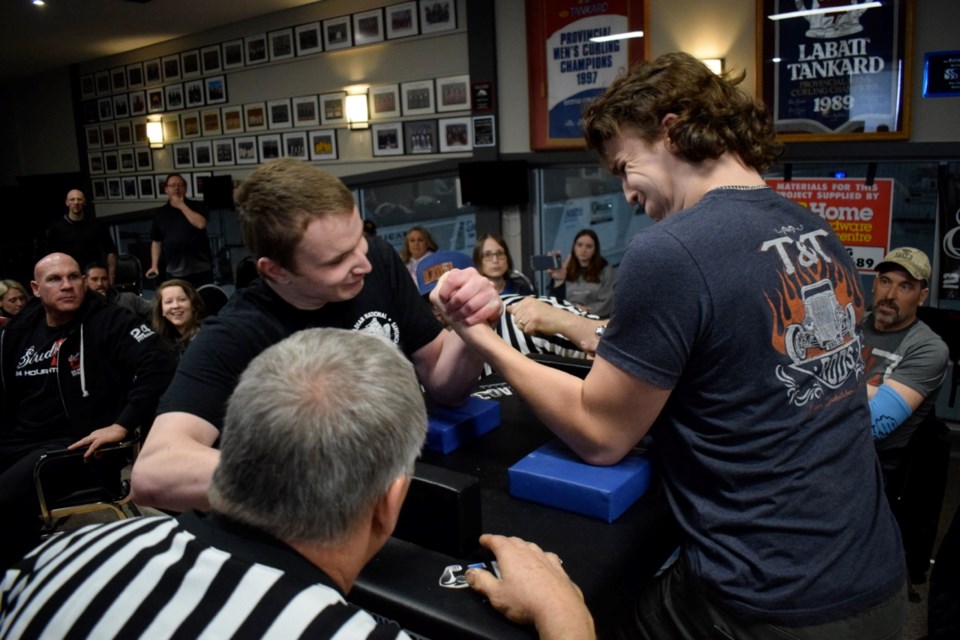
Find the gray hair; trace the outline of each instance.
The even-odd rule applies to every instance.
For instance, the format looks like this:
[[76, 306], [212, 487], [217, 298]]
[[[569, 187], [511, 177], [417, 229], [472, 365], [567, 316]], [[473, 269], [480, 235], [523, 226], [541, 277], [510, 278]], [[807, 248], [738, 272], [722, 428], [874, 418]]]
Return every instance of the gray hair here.
[[212, 509], [266, 532], [283, 541], [336, 543], [345, 539], [364, 512], [383, 495], [393, 480], [403, 474], [410, 475], [426, 434], [426, 409], [413, 366], [393, 343], [371, 333], [326, 328], [301, 331], [261, 352], [245, 370], [228, 403], [221, 443], [221, 456], [208, 494]]

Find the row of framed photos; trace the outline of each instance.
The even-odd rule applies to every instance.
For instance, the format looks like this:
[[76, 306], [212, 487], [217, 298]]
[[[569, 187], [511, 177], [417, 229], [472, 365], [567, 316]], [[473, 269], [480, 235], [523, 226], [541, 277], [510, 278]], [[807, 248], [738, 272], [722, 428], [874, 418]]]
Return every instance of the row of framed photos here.
[[228, 101], [226, 77], [222, 75], [178, 83], [101, 98], [81, 103], [85, 123], [103, 122], [122, 119], [137, 116], [225, 103]]
[[259, 34], [81, 76], [80, 81], [81, 100], [88, 100], [137, 89], [220, 73], [224, 71], [328, 51], [333, 51], [395, 39], [440, 32], [456, 29], [456, 0], [418, 0], [399, 3], [385, 7]]
[[[168, 174], [149, 174], [143, 175], [97, 178], [92, 180], [92, 193], [94, 201], [115, 200], [158, 200], [166, 197], [164, 187]], [[198, 198], [203, 195], [205, 178], [210, 177], [213, 172], [204, 172], [181, 173], [187, 185], [187, 197]]]
[[374, 157], [385, 156], [412, 155], [469, 151], [476, 147], [495, 146], [495, 123], [494, 116], [476, 116], [410, 121], [371, 125], [373, 152]]
[[[289, 128], [346, 125], [345, 91], [324, 94], [303, 96], [184, 112], [162, 116], [165, 141], [171, 142], [183, 139], [236, 134]], [[449, 77], [375, 86], [368, 91], [370, 117], [373, 121], [446, 112], [467, 111], [471, 109], [469, 74]], [[108, 148], [146, 142], [144, 121], [124, 121], [85, 125], [86, 141], [88, 149]]]
[[338, 157], [337, 130], [333, 129], [266, 134], [255, 136], [244, 136], [207, 141], [182, 142], [171, 145], [174, 168], [179, 171], [183, 169], [235, 165], [252, 165], [282, 157], [289, 157], [312, 161], [336, 160]]

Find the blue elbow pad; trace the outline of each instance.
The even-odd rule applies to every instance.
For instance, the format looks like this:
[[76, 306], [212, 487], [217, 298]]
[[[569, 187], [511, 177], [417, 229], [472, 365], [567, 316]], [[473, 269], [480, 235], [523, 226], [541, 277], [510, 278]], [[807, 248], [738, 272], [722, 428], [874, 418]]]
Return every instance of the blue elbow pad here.
[[875, 440], [884, 438], [889, 435], [912, 414], [910, 407], [902, 397], [889, 386], [884, 384], [879, 387], [873, 398], [869, 402], [871, 413], [871, 430]]

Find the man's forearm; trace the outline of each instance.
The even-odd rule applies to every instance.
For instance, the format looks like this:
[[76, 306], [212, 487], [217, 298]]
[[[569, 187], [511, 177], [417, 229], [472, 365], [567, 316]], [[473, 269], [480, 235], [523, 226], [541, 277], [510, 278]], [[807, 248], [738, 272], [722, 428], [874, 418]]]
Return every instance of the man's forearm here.
[[151, 257], [151, 263], [150, 270], [157, 270], [159, 267], [159, 262], [161, 254], [161, 243], [157, 241], [152, 241], [150, 249]]
[[207, 225], [207, 219], [202, 215], [192, 210], [184, 203], [180, 209], [189, 223], [197, 229], [205, 229]]

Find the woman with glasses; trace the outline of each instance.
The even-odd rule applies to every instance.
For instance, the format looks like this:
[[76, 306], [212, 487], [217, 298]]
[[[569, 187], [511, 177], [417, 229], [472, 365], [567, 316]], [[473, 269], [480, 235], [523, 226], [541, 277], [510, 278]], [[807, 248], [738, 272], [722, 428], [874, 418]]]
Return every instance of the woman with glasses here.
[[553, 281], [550, 290], [551, 295], [575, 303], [581, 310], [604, 318], [610, 315], [613, 303], [613, 269], [601, 254], [599, 239], [596, 233], [589, 229], [582, 229], [576, 235], [564, 268], [548, 271]]
[[491, 234], [486, 234], [479, 239], [473, 250], [473, 261], [478, 271], [492, 282], [499, 295], [534, 295], [533, 287], [519, 274], [513, 273], [513, 262], [506, 244], [502, 237]]

